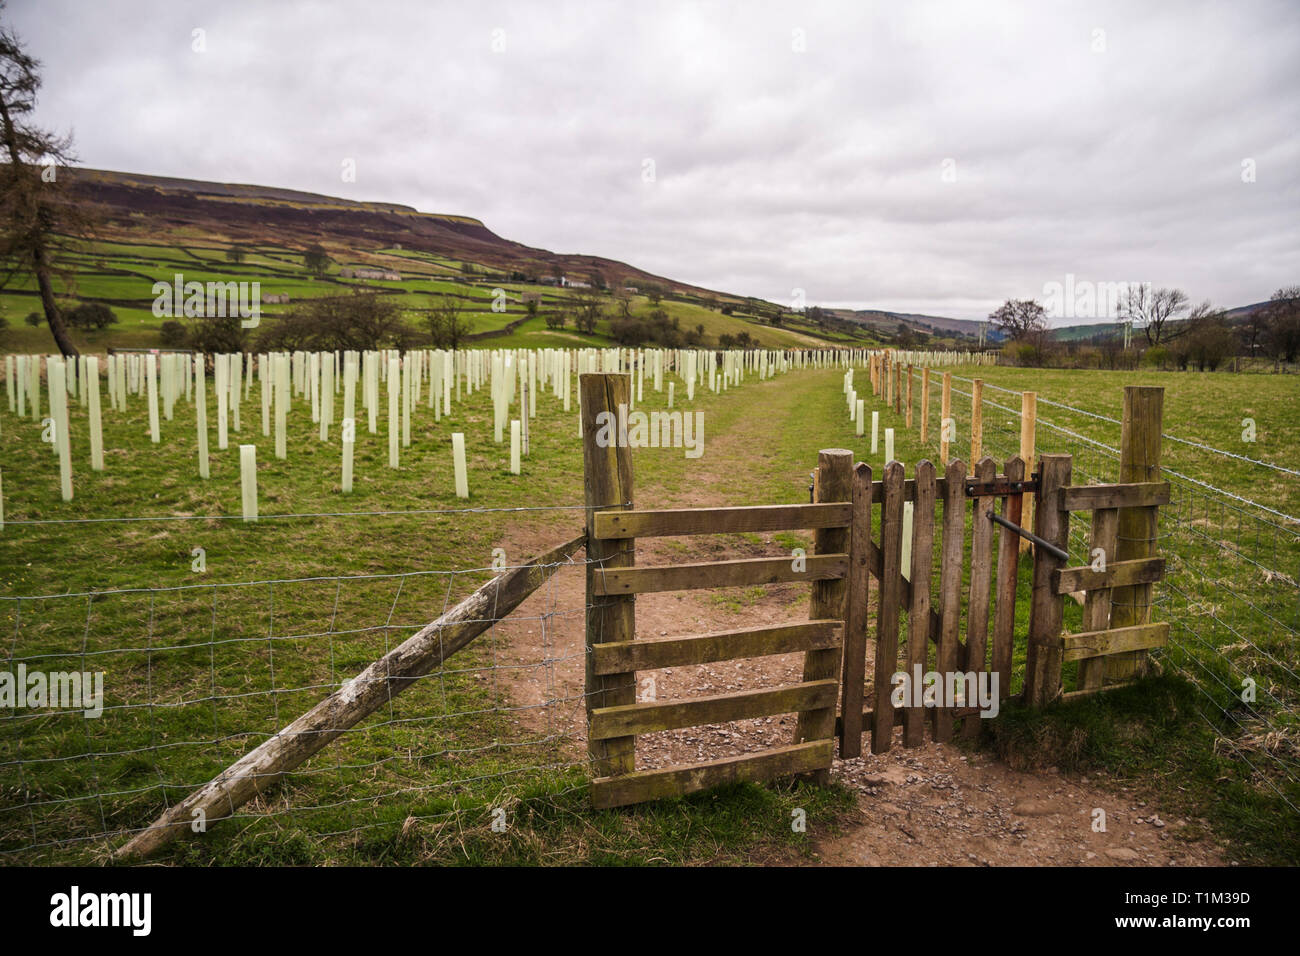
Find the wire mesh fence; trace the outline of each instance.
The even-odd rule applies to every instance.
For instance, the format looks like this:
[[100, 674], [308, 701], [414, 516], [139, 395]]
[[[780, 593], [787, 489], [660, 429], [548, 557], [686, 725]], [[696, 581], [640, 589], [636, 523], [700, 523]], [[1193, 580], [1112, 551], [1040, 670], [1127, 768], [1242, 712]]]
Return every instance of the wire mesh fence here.
[[[4, 598], [0, 603], [0, 626], [9, 637], [0, 671], [14, 675], [21, 706], [0, 710], [0, 859], [9, 862], [97, 862], [160, 814], [307, 711], [504, 567], [417, 571]], [[581, 665], [585, 611], [581, 587], [562, 587], [564, 574], [582, 576], [583, 559], [570, 559], [516, 613], [492, 624], [477, 640], [364, 719], [232, 816], [241, 842], [288, 822], [302, 839], [323, 840], [426, 820], [487, 813], [524, 787], [544, 784], [552, 793], [583, 784], [586, 750], [574, 740], [585, 728], [583, 684], [560, 675]]]

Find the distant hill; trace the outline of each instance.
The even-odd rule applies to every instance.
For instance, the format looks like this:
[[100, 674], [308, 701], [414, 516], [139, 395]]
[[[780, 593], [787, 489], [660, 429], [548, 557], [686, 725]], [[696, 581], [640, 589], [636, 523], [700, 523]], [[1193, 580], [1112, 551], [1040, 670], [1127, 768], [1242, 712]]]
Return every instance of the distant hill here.
[[[1075, 325], [1052, 329], [1049, 335], [1052, 340], [1062, 342], [1104, 341], [1121, 338], [1123, 334], [1123, 324], [1114, 320], [1087, 324]], [[1269, 302], [1263, 301], [1223, 310], [1228, 325], [1239, 325], [1255, 312], [1268, 306]], [[1180, 335], [1186, 320], [1171, 320], [1167, 327], [1167, 335], [1171, 338]], [[1142, 331], [1140, 327], [1134, 329], [1134, 337], [1142, 337]]]
[[981, 322], [933, 315], [894, 312], [882, 310], [863, 310], [833, 309], [828, 310], [840, 318], [882, 333], [893, 334], [901, 322], [913, 329], [940, 336], [969, 336], [974, 339], [978, 339]]
[[559, 254], [505, 239], [471, 216], [421, 212], [400, 204], [350, 200], [290, 189], [202, 181], [74, 167], [65, 173], [78, 199], [96, 206], [107, 225], [138, 231], [144, 219], [168, 229], [194, 229], [235, 242], [274, 242], [301, 249], [314, 242], [339, 244], [363, 250], [395, 247], [476, 263], [509, 273], [602, 280], [612, 286], [657, 284], [666, 290], [705, 295], [717, 293], [655, 275], [620, 261], [589, 255]]

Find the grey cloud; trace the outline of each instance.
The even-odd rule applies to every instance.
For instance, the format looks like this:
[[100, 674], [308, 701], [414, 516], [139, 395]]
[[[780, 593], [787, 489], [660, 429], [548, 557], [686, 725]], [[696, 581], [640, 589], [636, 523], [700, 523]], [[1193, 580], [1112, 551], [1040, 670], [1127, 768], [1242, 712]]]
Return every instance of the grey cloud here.
[[[1300, 279], [1300, 96], [1294, 51], [1300, 48], [1300, 8], [1286, 2], [1132, 4], [936, 3], [869, 8], [859, 3], [188, 3], [12, 3], [9, 14], [47, 68], [40, 120], [76, 131], [78, 152], [87, 165], [196, 178], [278, 185], [476, 216], [505, 237], [558, 251], [600, 254], [699, 285], [787, 301], [796, 286], [813, 302], [981, 317], [1006, 296], [1035, 296], [1067, 272], [1099, 281], [1152, 280], [1225, 305], [1244, 304]], [[1258, 164], [1258, 182], [1242, 184], [1239, 164], [1248, 157]], [[195, 27], [206, 29], [207, 53], [190, 50]], [[357, 161], [357, 182], [339, 179], [344, 158]], [[656, 182], [642, 183], [642, 160], [656, 162]], [[940, 163], [955, 160], [957, 182], [943, 182]], [[1105, 30], [1105, 53], [1090, 49], [1096, 28]], [[505, 30], [505, 52], [491, 50], [496, 28]], [[806, 37], [806, 53], [791, 50], [796, 28]]]

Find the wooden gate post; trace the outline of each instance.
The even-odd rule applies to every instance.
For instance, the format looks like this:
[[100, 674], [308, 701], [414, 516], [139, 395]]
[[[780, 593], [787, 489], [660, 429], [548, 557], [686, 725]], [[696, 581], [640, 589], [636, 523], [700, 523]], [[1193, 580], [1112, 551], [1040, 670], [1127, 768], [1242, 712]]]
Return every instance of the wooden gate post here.
[[[1043, 706], [1055, 700], [1061, 689], [1063, 654], [1061, 640], [1064, 596], [1055, 593], [1053, 572], [1065, 564], [1042, 548], [1035, 548], [1025, 677], [1024, 700], [1032, 706]], [[1044, 454], [1040, 460], [1040, 482], [1034, 530], [1038, 536], [1063, 549], [1068, 549], [1069, 534], [1069, 512], [1065, 510], [1062, 489], [1071, 483], [1072, 457], [1067, 455]]]
[[[1164, 388], [1158, 387], [1126, 386], [1124, 392], [1119, 483], [1160, 481], [1161, 442]], [[1118, 541], [1114, 561], [1144, 559], [1155, 555], [1158, 518], [1158, 506], [1120, 509], [1118, 515]], [[1149, 623], [1154, 584], [1141, 584], [1112, 589], [1111, 628]], [[1148, 651], [1140, 650], [1107, 656], [1105, 677], [1108, 682], [1124, 681], [1143, 674], [1148, 664]]]
[[[598, 595], [595, 583], [604, 570], [634, 566], [635, 538], [597, 539], [594, 535], [595, 511], [631, 508], [633, 483], [631, 449], [619, 444], [618, 414], [629, 406], [630, 376], [626, 374], [581, 374], [580, 388], [583, 441], [587, 544], [586, 589], [586, 708], [589, 725], [592, 709], [636, 703], [635, 672], [596, 675], [591, 648], [600, 643], [635, 639], [635, 597], [631, 595]], [[591, 740], [589, 735], [588, 750], [593, 763], [593, 777], [606, 777], [635, 771], [635, 736]]]
[[[852, 452], [845, 449], [825, 449], [819, 452], [816, 502], [851, 502], [853, 498]], [[844, 578], [813, 581], [810, 604], [810, 619], [844, 619], [847, 582]], [[832, 702], [831, 707], [799, 712], [794, 743], [833, 737], [835, 733], [835, 706]], [[840, 678], [841, 648], [829, 648], [806, 651], [803, 678], [805, 682]], [[847, 526], [816, 529], [814, 536], [814, 554], [848, 553], [850, 530]], [[809, 776], [818, 783], [829, 783], [829, 770], [817, 770]]]

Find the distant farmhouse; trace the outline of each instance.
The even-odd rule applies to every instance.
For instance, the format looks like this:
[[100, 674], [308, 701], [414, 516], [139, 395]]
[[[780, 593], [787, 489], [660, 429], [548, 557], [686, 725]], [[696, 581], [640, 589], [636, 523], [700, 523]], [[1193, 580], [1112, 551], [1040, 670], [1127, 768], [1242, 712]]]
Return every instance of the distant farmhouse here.
[[390, 281], [401, 281], [401, 276], [398, 272], [386, 269], [362, 267], [355, 268], [346, 267], [340, 270], [340, 276], [343, 278], [374, 279]]
[[560, 285], [563, 287], [579, 289], [591, 287], [591, 283], [571, 280], [566, 276], [562, 276], [560, 280]]
[[261, 300], [261, 304], [289, 304], [290, 300], [289, 294], [285, 293], [262, 293]]

